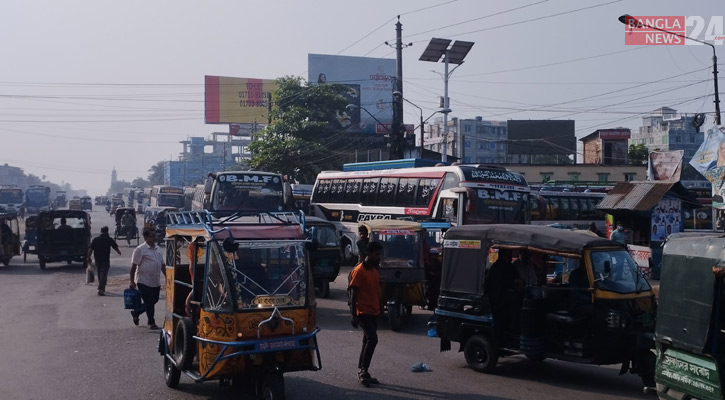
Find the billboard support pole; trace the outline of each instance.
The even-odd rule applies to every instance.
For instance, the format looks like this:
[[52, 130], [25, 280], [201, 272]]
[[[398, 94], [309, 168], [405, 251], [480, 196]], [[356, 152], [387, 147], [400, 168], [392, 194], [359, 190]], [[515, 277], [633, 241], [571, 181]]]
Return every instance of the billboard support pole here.
[[403, 137], [404, 133], [403, 124], [403, 106], [402, 102], [403, 92], [403, 84], [402, 51], [403, 47], [402, 42], [402, 25], [400, 21], [400, 16], [398, 16], [398, 20], [396, 24], [396, 77], [394, 90], [398, 91], [400, 96], [393, 96], [394, 106], [394, 117], [392, 135], [391, 140], [392, 144], [391, 153], [388, 159], [403, 159], [403, 146], [404, 142]]

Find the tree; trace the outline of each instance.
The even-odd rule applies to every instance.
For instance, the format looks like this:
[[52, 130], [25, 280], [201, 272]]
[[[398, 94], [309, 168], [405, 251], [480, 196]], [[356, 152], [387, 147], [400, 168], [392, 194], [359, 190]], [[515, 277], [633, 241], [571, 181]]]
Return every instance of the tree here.
[[299, 77], [290, 76], [277, 79], [277, 88], [273, 93], [273, 106], [270, 114], [271, 122], [265, 129], [255, 134], [249, 148], [253, 156], [248, 163], [252, 168], [284, 174], [299, 182], [313, 182], [320, 171], [326, 169], [339, 169], [342, 159], [340, 150], [347, 138], [338, 119], [338, 112], [345, 109], [347, 102], [341, 94], [345, 87], [337, 84], [311, 85]]
[[643, 144], [631, 144], [629, 147], [628, 158], [629, 164], [639, 165], [646, 164], [648, 159], [648, 155], [649, 153], [647, 147]]
[[149, 187], [151, 186], [148, 180], [144, 179], [140, 177], [138, 177], [132, 181], [131, 184], [132, 187], [138, 187], [142, 188]]
[[164, 184], [164, 161], [160, 161], [154, 165], [148, 170], [149, 174], [148, 178], [147, 178], [149, 185], [160, 185]]

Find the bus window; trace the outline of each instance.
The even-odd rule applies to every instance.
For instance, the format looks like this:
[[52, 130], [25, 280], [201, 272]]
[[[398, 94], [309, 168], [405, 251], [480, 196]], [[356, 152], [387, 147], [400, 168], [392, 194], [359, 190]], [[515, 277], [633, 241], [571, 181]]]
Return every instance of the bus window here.
[[415, 206], [428, 207], [437, 187], [440, 182], [440, 179], [421, 179], [419, 183], [419, 187], [416, 196]]
[[378, 183], [379, 185], [380, 178], [368, 178], [363, 180], [362, 193], [362, 201], [363, 205], [370, 206], [376, 205], [377, 201]]
[[361, 193], [362, 179], [349, 179], [346, 186], [345, 191], [345, 203], [355, 204], [356, 203], [361, 203]]
[[378, 194], [378, 205], [391, 206], [395, 204], [395, 199], [396, 191], [398, 183], [398, 178], [382, 178], [380, 184]]
[[414, 178], [401, 178], [398, 189], [398, 193], [396, 199], [396, 205], [405, 207], [408, 206], [414, 206], [416, 198], [416, 190], [418, 186], [418, 179]]
[[547, 217], [551, 220], [556, 220], [562, 218], [562, 215], [560, 211], [561, 206], [560, 203], [559, 198], [554, 197], [552, 198], [546, 198], [546, 201], [549, 206], [550, 211], [551, 211]]
[[331, 183], [330, 196], [329, 201], [333, 203], [343, 203], [344, 201], [345, 179], [333, 179]]
[[579, 206], [578, 199], [576, 198], [571, 198], [570, 201], [570, 210], [571, 218], [573, 219], [577, 219], [577, 221], [580, 217], [579, 210]]
[[445, 219], [449, 220], [452, 223], [457, 223], [457, 199], [446, 198], [440, 201], [439, 209], [438, 218]]
[[320, 180], [317, 185], [313, 194], [313, 202], [324, 202], [328, 201], [329, 197], [329, 191], [328, 193], [329, 185], [329, 180]]
[[569, 200], [568, 198], [562, 198], [558, 200], [560, 200], [559, 219], [571, 219], [570, 205]]

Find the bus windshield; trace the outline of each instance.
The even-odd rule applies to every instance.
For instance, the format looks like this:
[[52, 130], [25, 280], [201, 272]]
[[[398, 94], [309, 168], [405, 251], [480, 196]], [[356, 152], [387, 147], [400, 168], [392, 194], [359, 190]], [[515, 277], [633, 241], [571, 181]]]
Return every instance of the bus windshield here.
[[0, 204], [17, 203], [22, 203], [23, 199], [22, 190], [18, 189], [16, 190], [0, 190]]
[[465, 214], [465, 224], [497, 224], [501, 223], [526, 224], [526, 194], [516, 191], [501, 191], [493, 189], [477, 189], [475, 198], [469, 199], [469, 206]]
[[26, 198], [28, 203], [32, 205], [40, 204], [44, 205], [48, 203], [48, 194], [46, 191], [34, 190], [27, 190], [26, 193]]
[[238, 310], [254, 308], [301, 306], [305, 304], [307, 283], [306, 267], [307, 263], [303, 242], [272, 242], [264, 243], [256, 242], [254, 243], [240, 243], [240, 248], [234, 254], [227, 257], [231, 264], [230, 268], [234, 290], [240, 300], [235, 303]]
[[185, 201], [183, 195], [175, 194], [158, 194], [158, 207], [174, 207], [180, 209], [184, 208], [184, 203]]
[[283, 207], [283, 188], [281, 179], [275, 176], [263, 175], [229, 175], [225, 174], [218, 177], [212, 195], [212, 210], [227, 211], [257, 212], [264, 211], [280, 211]]

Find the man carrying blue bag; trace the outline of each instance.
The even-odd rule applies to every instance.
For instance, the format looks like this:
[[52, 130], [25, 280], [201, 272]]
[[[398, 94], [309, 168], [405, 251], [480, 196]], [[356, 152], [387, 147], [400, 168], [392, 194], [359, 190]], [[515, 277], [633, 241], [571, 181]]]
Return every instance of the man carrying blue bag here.
[[145, 228], [143, 232], [144, 243], [137, 247], [134, 251], [132, 257], [132, 264], [130, 274], [130, 289], [134, 289], [138, 288], [143, 305], [131, 311], [132, 318], [135, 325], [139, 325], [139, 316], [145, 312], [147, 317], [148, 325], [149, 329], [159, 329], [155, 322], [155, 305], [159, 299], [161, 284], [160, 274], [165, 274], [165, 268], [163, 254], [159, 246], [155, 242], [155, 237], [154, 233], [151, 229]]

